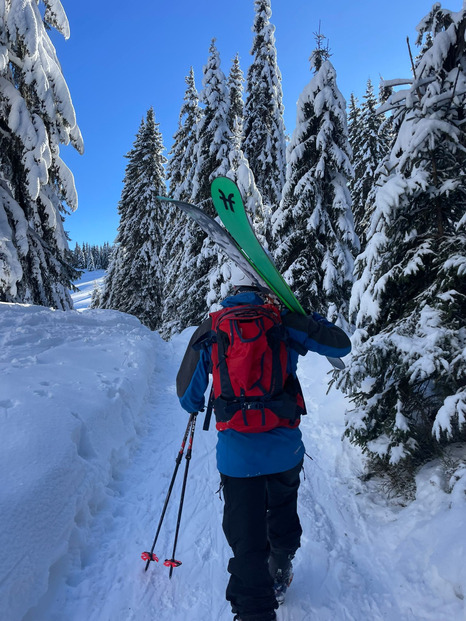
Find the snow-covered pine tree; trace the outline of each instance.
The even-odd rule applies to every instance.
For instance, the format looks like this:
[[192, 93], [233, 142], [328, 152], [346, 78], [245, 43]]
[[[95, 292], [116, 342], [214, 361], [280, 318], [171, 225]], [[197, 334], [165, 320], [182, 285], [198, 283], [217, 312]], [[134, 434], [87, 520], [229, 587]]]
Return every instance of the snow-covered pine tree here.
[[[215, 212], [210, 196], [210, 184], [215, 177], [226, 174], [229, 168], [228, 156], [231, 146], [230, 132], [228, 127], [229, 101], [226, 77], [221, 68], [220, 58], [214, 39], [210, 45], [208, 61], [203, 71], [203, 89], [200, 94], [200, 100], [204, 107], [196, 132], [196, 144], [193, 157], [194, 167], [192, 191], [189, 201], [214, 216]], [[213, 243], [197, 225], [190, 225], [185, 229], [182, 237], [183, 253], [176, 262], [182, 271], [183, 276], [177, 280], [169, 296], [172, 300], [165, 316], [166, 326], [163, 333], [179, 331], [189, 326], [199, 324], [209, 308], [219, 298], [219, 266], [224, 260]]]
[[[198, 234], [197, 226], [177, 208], [162, 204], [166, 221], [163, 246], [161, 252], [161, 261], [164, 267], [164, 289], [165, 293], [160, 334], [165, 338], [169, 338], [174, 334], [178, 333], [188, 325], [180, 314], [180, 304], [187, 286], [186, 279], [190, 278], [187, 266], [187, 257], [192, 240]], [[196, 88], [193, 68], [185, 79], [187, 85], [180, 113], [178, 128], [174, 136], [174, 142], [170, 152], [170, 157], [167, 167], [167, 177], [169, 181], [169, 196], [188, 202], [191, 198], [193, 177], [196, 168], [195, 149], [197, 142], [197, 127], [204, 111], [199, 107], [199, 96]]]
[[109, 242], [105, 242], [102, 248], [101, 249], [101, 269], [105, 269], [105, 271], [108, 267], [110, 262], [113, 249], [112, 246], [110, 246]]
[[372, 83], [369, 78], [357, 122], [357, 126], [353, 126], [353, 120], [351, 120], [349, 137], [353, 153], [353, 160], [354, 176], [349, 183], [352, 201], [352, 208], [355, 224], [355, 229], [360, 241], [362, 250], [365, 246], [366, 240], [366, 232], [369, 225], [373, 202], [368, 200], [370, 193], [374, 186], [377, 169], [389, 150], [386, 132], [380, 131], [385, 117], [376, 114], [377, 102]]
[[465, 48], [466, 10], [453, 13], [435, 4], [431, 12], [418, 26], [420, 44], [429, 32], [432, 38], [418, 61], [413, 79], [408, 88], [393, 94], [383, 109], [394, 109], [397, 139], [385, 161], [385, 176], [380, 178], [366, 249], [357, 259], [356, 266], [359, 277], [353, 289], [351, 311], [358, 322], [352, 363], [340, 378], [339, 385], [351, 395], [356, 408], [347, 414], [347, 435], [369, 455], [371, 465], [393, 472], [407, 472], [428, 459], [445, 444], [459, 439], [466, 440], [466, 331], [464, 320], [466, 313], [466, 183], [466, 146], [465, 123], [466, 97], [466, 52]]
[[304, 308], [317, 311], [341, 325], [346, 326], [352, 279], [353, 265], [358, 243], [354, 230], [350, 196], [347, 186], [348, 178], [352, 175], [351, 150], [348, 140], [347, 122], [345, 101], [337, 86], [335, 69], [329, 59], [329, 50], [322, 47], [322, 35], [316, 35], [318, 45], [311, 57], [311, 67], [316, 73], [298, 99], [296, 127], [287, 151], [288, 162], [286, 183], [280, 207], [272, 218], [274, 240], [276, 248], [275, 257], [279, 268], [291, 286]]
[[83, 250], [77, 242], [73, 251], [72, 263], [73, 267], [79, 270], [80, 269], [85, 269], [85, 259]]
[[[124, 180], [124, 186], [118, 207], [120, 218], [117, 236], [114, 242], [114, 248], [103, 286], [98, 297], [91, 302], [98, 304], [100, 308], [112, 308], [120, 310], [118, 306], [125, 295], [125, 284], [128, 280], [129, 276], [130, 262], [127, 258], [125, 251], [124, 246], [120, 247], [121, 243], [120, 238], [120, 228], [126, 227], [125, 222], [130, 218], [128, 217], [130, 210], [125, 208], [123, 201], [123, 192], [126, 192], [126, 186], [130, 184], [130, 177], [135, 178], [134, 165], [132, 159], [139, 151], [142, 142], [142, 138], [145, 128], [145, 120], [144, 117], [141, 121], [132, 149], [125, 156], [129, 161], [126, 167], [126, 174]], [[92, 303], [90, 307], [94, 307]]]
[[284, 109], [282, 101], [282, 78], [278, 67], [274, 33], [275, 27], [269, 22], [272, 13], [270, 0], [255, 0], [255, 17], [253, 26], [254, 38], [251, 53], [254, 59], [248, 70], [246, 88], [247, 94], [244, 112], [244, 131], [243, 150], [254, 176], [257, 187], [262, 196], [264, 213], [261, 219], [268, 223], [271, 215], [279, 206], [285, 181], [286, 161], [286, 140], [283, 116]]
[[237, 54], [233, 60], [228, 80], [229, 100], [229, 111], [228, 126], [231, 134], [235, 133], [236, 137], [240, 139], [239, 148], [241, 148], [242, 142], [244, 115], [243, 91], [244, 75], [240, 66], [239, 55]]
[[[351, 92], [348, 108], [348, 139], [351, 147], [353, 170], [354, 172], [357, 164], [363, 157], [361, 152], [362, 148], [361, 131], [362, 133], [361, 120], [361, 109], [357, 97]], [[349, 180], [348, 183], [352, 200], [352, 208], [354, 219], [355, 230], [357, 230], [357, 216], [355, 212], [355, 202], [353, 196], [354, 192], [353, 188], [357, 182], [355, 171], [353, 175]]]
[[160, 262], [160, 257], [163, 240], [162, 234], [164, 218], [160, 204], [156, 197], [164, 192], [165, 184], [165, 162], [163, 141], [152, 107], [147, 113], [146, 121], [142, 121], [132, 149], [127, 155], [128, 161], [119, 207], [120, 220], [116, 242], [116, 247], [99, 302], [101, 308], [111, 308], [134, 315], [145, 325], [154, 330], [159, 328], [162, 314], [163, 284], [163, 272]]
[[93, 248], [89, 245], [91, 244], [84, 244], [85, 267], [86, 270], [93, 271], [97, 270], [96, 265], [95, 258]]
[[231, 139], [228, 125], [229, 113], [229, 95], [226, 78], [221, 68], [220, 56], [213, 38], [209, 51], [208, 64], [204, 67], [203, 84], [203, 89], [200, 95], [201, 101], [204, 105], [204, 112], [197, 126], [197, 142], [194, 155], [195, 165], [191, 202], [208, 211], [211, 216], [215, 213], [210, 196], [210, 184], [215, 177], [226, 174], [229, 167], [228, 155], [231, 148]]
[[[394, 130], [394, 118], [392, 114], [384, 114], [381, 118], [382, 121], [379, 130], [379, 134], [384, 145], [386, 145], [387, 150], [384, 155], [386, 156], [391, 149], [396, 138]], [[385, 84], [382, 79], [379, 86], [379, 95], [378, 99], [381, 106], [386, 103], [393, 93], [393, 88]]]
[[192, 192], [192, 178], [195, 168], [194, 151], [197, 140], [196, 132], [198, 124], [202, 116], [202, 111], [199, 105], [199, 98], [195, 83], [195, 78], [192, 66], [189, 73], [185, 80], [187, 86], [184, 97], [184, 102], [181, 108], [179, 119], [178, 128], [173, 137], [174, 141], [169, 154], [169, 160], [167, 166], [167, 179], [169, 183], [169, 195], [180, 200], [188, 200]]
[[231, 168], [228, 174], [238, 185], [245, 200], [245, 207], [256, 233], [264, 246], [268, 247], [267, 237], [270, 237], [270, 223], [271, 209], [265, 210], [262, 199], [254, 180], [254, 176], [242, 148], [243, 140], [244, 111], [243, 96], [243, 86], [244, 80], [243, 73], [240, 68], [238, 54], [233, 61], [228, 83], [230, 96], [229, 113], [229, 127], [231, 134], [232, 149], [229, 156]]
[[90, 253], [92, 257], [92, 260], [95, 270], [99, 270], [102, 269], [102, 259], [101, 248], [97, 245], [93, 245], [91, 246], [90, 247]]
[[348, 137], [351, 148], [352, 146], [353, 159], [355, 159], [359, 143], [359, 137], [361, 118], [361, 112], [358, 99], [353, 93], [351, 93], [348, 108]]
[[60, 157], [59, 144], [71, 144], [82, 154], [83, 145], [71, 99], [55, 50], [47, 32], [50, 27], [58, 30], [65, 38], [69, 38], [69, 23], [59, 0], [43, 0], [45, 12], [40, 10], [39, 0], [11, 0], [0, 3], [0, 292], [0, 301], [32, 303], [63, 309], [73, 308], [69, 291], [77, 274], [70, 265], [71, 255], [63, 226], [64, 214], [77, 209], [77, 196], [72, 175]]

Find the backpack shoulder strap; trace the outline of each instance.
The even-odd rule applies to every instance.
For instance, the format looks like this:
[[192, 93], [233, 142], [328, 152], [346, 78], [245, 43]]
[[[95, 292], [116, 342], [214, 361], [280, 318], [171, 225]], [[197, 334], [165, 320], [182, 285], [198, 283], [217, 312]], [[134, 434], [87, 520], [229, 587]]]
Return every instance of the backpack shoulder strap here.
[[207, 406], [206, 413], [204, 420], [203, 429], [204, 431], [208, 431], [210, 426], [210, 423], [212, 415], [214, 400], [214, 395], [213, 386], [211, 389], [209, 398]]

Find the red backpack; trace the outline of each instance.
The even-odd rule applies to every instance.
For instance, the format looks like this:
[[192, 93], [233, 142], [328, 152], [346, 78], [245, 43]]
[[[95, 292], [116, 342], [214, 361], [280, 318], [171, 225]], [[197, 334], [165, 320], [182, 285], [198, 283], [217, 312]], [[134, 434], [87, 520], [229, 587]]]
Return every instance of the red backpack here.
[[263, 305], [241, 305], [228, 308], [212, 313], [212, 348], [213, 404], [218, 430], [232, 429], [242, 432], [254, 433], [267, 431], [280, 426], [295, 427], [299, 424], [301, 414], [305, 414], [304, 403], [297, 378], [287, 372], [288, 355], [286, 345], [286, 333], [282, 323], [279, 309], [271, 304]]

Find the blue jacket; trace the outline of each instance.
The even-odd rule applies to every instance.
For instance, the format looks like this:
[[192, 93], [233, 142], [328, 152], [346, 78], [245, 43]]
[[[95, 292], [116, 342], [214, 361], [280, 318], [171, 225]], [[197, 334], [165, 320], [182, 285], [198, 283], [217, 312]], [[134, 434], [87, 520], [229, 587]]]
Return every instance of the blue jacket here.
[[[235, 477], [246, 477], [283, 472], [296, 466], [304, 456], [304, 446], [299, 428], [279, 427], [270, 431], [262, 433], [243, 433], [230, 429], [219, 432], [217, 446], [217, 467], [222, 474]], [[316, 313], [308, 316], [286, 311], [281, 315], [289, 341], [287, 371], [295, 376], [299, 355], [312, 351], [325, 356], [340, 357], [347, 355], [351, 349], [350, 340], [342, 330]], [[202, 410], [205, 404], [205, 393], [209, 383], [210, 349], [204, 348], [197, 350], [193, 348], [194, 344], [211, 331], [212, 322], [210, 316], [193, 334], [182, 362], [177, 378], [177, 393], [182, 407], [189, 412], [196, 412]], [[263, 304], [262, 300], [255, 292], [244, 292], [228, 298], [221, 305], [228, 307], [244, 304]]]

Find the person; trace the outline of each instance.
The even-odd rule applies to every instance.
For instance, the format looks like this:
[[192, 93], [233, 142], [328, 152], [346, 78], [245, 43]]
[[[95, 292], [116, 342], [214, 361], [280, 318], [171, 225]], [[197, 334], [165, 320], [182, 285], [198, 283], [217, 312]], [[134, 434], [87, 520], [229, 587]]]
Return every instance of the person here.
[[[291, 401], [287, 399], [288, 418], [280, 418], [278, 425], [261, 432], [247, 433], [247, 426], [240, 430], [232, 428], [223, 415], [225, 408], [220, 395], [214, 400], [214, 408], [218, 432], [216, 454], [224, 501], [223, 530], [233, 555], [228, 564], [230, 576], [225, 597], [230, 603], [236, 621], [274, 621], [276, 612], [292, 579], [292, 561], [299, 547], [302, 530], [297, 510], [298, 489], [305, 450], [299, 425], [300, 415], [305, 413], [304, 401], [296, 374], [298, 357], [310, 351], [329, 357], [343, 357], [351, 351], [351, 343], [345, 332], [316, 313], [308, 316], [280, 309], [279, 316], [284, 329], [282, 340], [286, 349], [286, 371], [295, 389]], [[205, 395], [213, 365], [215, 342], [211, 315], [196, 330], [190, 340], [177, 376], [177, 393], [182, 407], [189, 412], [203, 411], [205, 404]], [[269, 291], [244, 280], [221, 304], [224, 309], [270, 305], [277, 308], [278, 302]], [[244, 414], [244, 408], [237, 415]]]

